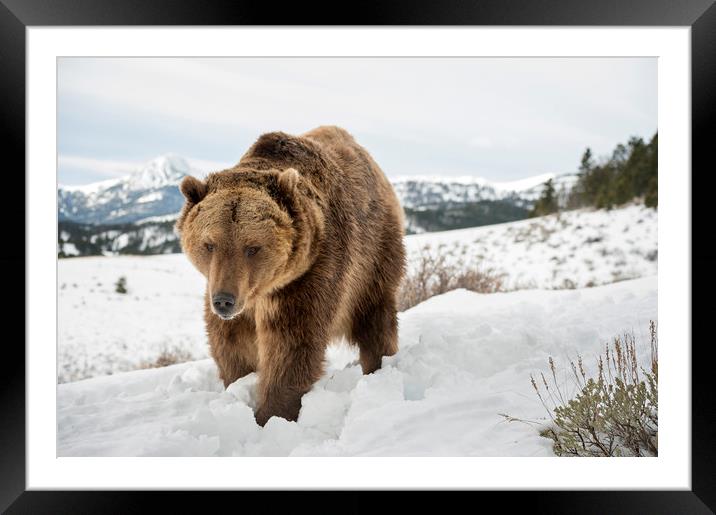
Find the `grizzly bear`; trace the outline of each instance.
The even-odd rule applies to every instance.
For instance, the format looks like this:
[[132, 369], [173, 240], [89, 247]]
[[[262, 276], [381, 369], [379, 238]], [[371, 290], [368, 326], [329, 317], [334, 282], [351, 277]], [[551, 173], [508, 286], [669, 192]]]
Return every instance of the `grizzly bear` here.
[[381, 367], [382, 357], [397, 353], [397, 291], [405, 270], [402, 210], [389, 181], [369, 153], [341, 128], [324, 125], [299, 136], [276, 132], [261, 135], [233, 168], [209, 174], [204, 182], [187, 175], [179, 186], [186, 200], [176, 224], [183, 251], [194, 266], [207, 278], [204, 315], [210, 350], [225, 386], [254, 371], [258, 372], [258, 400], [255, 414], [257, 423], [263, 426], [272, 415], [296, 421], [303, 396], [322, 375], [325, 349], [331, 340], [342, 336], [358, 347], [362, 370], [366, 375]]

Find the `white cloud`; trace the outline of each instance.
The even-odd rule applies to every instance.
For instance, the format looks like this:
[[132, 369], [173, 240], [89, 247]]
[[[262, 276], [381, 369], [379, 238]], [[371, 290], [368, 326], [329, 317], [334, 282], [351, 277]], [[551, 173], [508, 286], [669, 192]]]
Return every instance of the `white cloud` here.
[[416, 59], [409, 60], [373, 59], [148, 59], [66, 59], [60, 65], [59, 94], [70, 93], [95, 98], [104, 102], [189, 121], [240, 126], [252, 129], [263, 126], [269, 130], [288, 125], [301, 131], [323, 123], [339, 123], [363, 131], [381, 132], [401, 129], [416, 136], [425, 132], [442, 132], [447, 126], [467, 130], [476, 124], [520, 117], [529, 121], [531, 128], [537, 131], [554, 117], [581, 116], [587, 125], [590, 116], [605, 111], [618, 115], [641, 108], [635, 97], [649, 93], [655, 98], [656, 84], [645, 91], [642, 76], [634, 70], [637, 61], [626, 59]]
[[[59, 104], [71, 97], [91, 118], [94, 104], [123, 113], [121, 118], [131, 119], [133, 129], [146, 118], [172, 129], [179, 128], [185, 135], [195, 127], [197, 148], [170, 148], [181, 155], [217, 155], [214, 147], [199, 147], [207, 138], [207, 128], [225, 133], [259, 134], [277, 129], [296, 134], [323, 124], [335, 124], [383, 146], [379, 151], [390, 162], [395, 173], [414, 173], [414, 169], [427, 151], [446, 166], [482, 175], [488, 167], [511, 178], [576, 166], [582, 149], [589, 144], [597, 154], [611, 151], [614, 145], [632, 135], [648, 137], [657, 129], [657, 66], [654, 58], [436, 58], [432, 59], [304, 58], [211, 58], [207, 59], [149, 58], [61, 58], [58, 68]], [[439, 157], [450, 153], [451, 163]], [[84, 128], [73, 132], [79, 139]]]
[[[115, 178], [125, 176], [134, 172], [142, 168], [146, 163], [146, 161], [123, 161], [107, 159], [101, 159], [81, 156], [69, 155], [58, 155], [58, 167], [61, 174], [64, 169], [74, 169], [92, 173], [99, 177], [106, 178]], [[212, 172], [221, 170], [232, 167], [231, 163], [187, 157], [185, 159], [191, 167], [199, 173], [195, 174], [200, 177]]]
[[470, 146], [480, 148], [490, 148], [495, 145], [492, 139], [488, 137], [484, 136], [474, 136], [468, 143]]
[[59, 155], [58, 160], [58, 168], [71, 168], [93, 172], [104, 177], [113, 178], [126, 175], [135, 171], [141, 166], [142, 162], [132, 161], [120, 161], [77, 156]]
[[209, 173], [226, 169], [231, 167], [236, 163], [231, 163], [216, 161], [192, 158], [186, 158], [186, 159], [190, 166], [200, 172], [199, 176], [204, 176]]

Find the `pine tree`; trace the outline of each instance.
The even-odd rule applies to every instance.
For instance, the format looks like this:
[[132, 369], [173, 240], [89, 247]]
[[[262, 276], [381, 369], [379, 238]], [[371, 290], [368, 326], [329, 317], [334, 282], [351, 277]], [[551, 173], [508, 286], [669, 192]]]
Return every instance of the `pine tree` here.
[[580, 207], [587, 205], [593, 205], [596, 197], [596, 185], [593, 180], [596, 166], [591, 148], [587, 147], [582, 155], [578, 172], [578, 181], [574, 188], [568, 204], [573, 208]]
[[530, 213], [531, 217], [542, 216], [558, 211], [558, 205], [556, 193], [552, 179], [550, 179], [544, 183], [542, 193], [539, 199], [536, 201], [534, 206]]
[[583, 176], [588, 173], [594, 168], [594, 164], [593, 157], [591, 149], [587, 147], [581, 159], [579, 170], [579, 175]]
[[594, 206], [598, 208], [608, 208], [624, 204], [636, 198], [643, 199], [647, 206], [656, 207], [658, 202], [658, 172], [657, 168], [658, 158], [658, 133], [647, 143], [640, 137], [631, 137], [626, 145], [618, 144], [609, 158], [602, 159], [599, 164], [595, 164], [590, 148], [585, 150], [580, 163], [577, 182], [566, 204], [571, 208], [586, 206]]
[[645, 198], [645, 205], [656, 208], [658, 205], [658, 133], [656, 133], [647, 146], [647, 150], [645, 173], [648, 177], [644, 194]]

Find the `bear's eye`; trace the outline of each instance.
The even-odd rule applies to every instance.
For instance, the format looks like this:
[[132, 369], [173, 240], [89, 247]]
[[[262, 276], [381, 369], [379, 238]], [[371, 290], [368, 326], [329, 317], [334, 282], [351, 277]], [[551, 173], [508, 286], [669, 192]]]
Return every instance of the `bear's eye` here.
[[248, 257], [254, 256], [260, 249], [260, 247], [256, 246], [247, 246], [244, 250], [245, 255]]
[[208, 252], [213, 252], [215, 247], [214, 246], [213, 244], [209, 243], [205, 243], [205, 247]]

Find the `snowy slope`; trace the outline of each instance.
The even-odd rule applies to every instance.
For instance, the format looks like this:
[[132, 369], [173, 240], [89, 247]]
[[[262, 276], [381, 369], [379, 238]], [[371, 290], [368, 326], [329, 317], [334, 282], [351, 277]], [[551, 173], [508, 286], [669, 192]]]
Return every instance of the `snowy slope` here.
[[[204, 280], [182, 254], [156, 256], [84, 257], [58, 260], [59, 330], [58, 381], [65, 382], [135, 369], [144, 362], [155, 361], [163, 351], [179, 350], [197, 359], [207, 357], [206, 340], [202, 319]], [[505, 274], [505, 288], [555, 288], [609, 283], [616, 280], [657, 274], [657, 211], [636, 206], [610, 211], [575, 211], [547, 217], [485, 227], [405, 237], [412, 269], [427, 244], [431, 253], [441, 253], [470, 266]], [[128, 294], [115, 293], [115, 285], [120, 276], [126, 277]]]
[[[176, 255], [141, 257], [86, 257], [59, 261], [58, 282], [59, 293], [58, 304], [58, 378], [62, 382], [135, 369], [143, 362], [155, 360], [163, 350], [169, 351], [178, 348], [198, 358], [207, 356], [202, 314], [205, 280], [181, 253]], [[126, 279], [127, 295], [115, 292], [115, 284], [123, 275]]]
[[620, 209], [606, 210], [581, 209], [548, 216], [482, 227], [408, 236], [406, 242], [412, 265], [418, 260], [422, 249], [449, 256], [453, 260], [505, 275], [505, 287], [509, 289], [584, 287], [650, 275], [657, 273], [657, 250], [658, 216], [656, 210], [639, 205], [631, 205]]
[[[536, 290], [484, 295], [458, 290], [433, 298], [400, 315], [400, 353], [384, 360], [383, 369], [364, 377], [346, 347], [329, 349], [327, 373], [303, 399], [298, 423], [272, 418], [263, 429], [254, 423], [256, 374], [241, 379], [224, 391], [210, 359], [158, 369], [144, 370], [58, 385], [58, 456], [233, 456], [245, 455], [412, 456], [550, 456], [549, 441], [537, 435], [539, 425], [506, 421], [500, 414], [543, 423], [546, 414], [531, 388], [529, 374], [547, 370], [547, 357], [554, 356], [560, 369], [580, 352], [588, 366], [610, 338], [632, 328], [642, 349], [648, 348], [647, 331], [648, 321], [657, 317], [657, 280], [655, 276], [587, 289], [550, 291]], [[112, 320], [112, 325], [124, 323], [126, 319]], [[196, 280], [186, 273], [186, 283]], [[157, 320], [162, 327], [170, 321]], [[187, 305], [197, 300], [187, 297]], [[569, 392], [569, 381], [562, 386]]]

